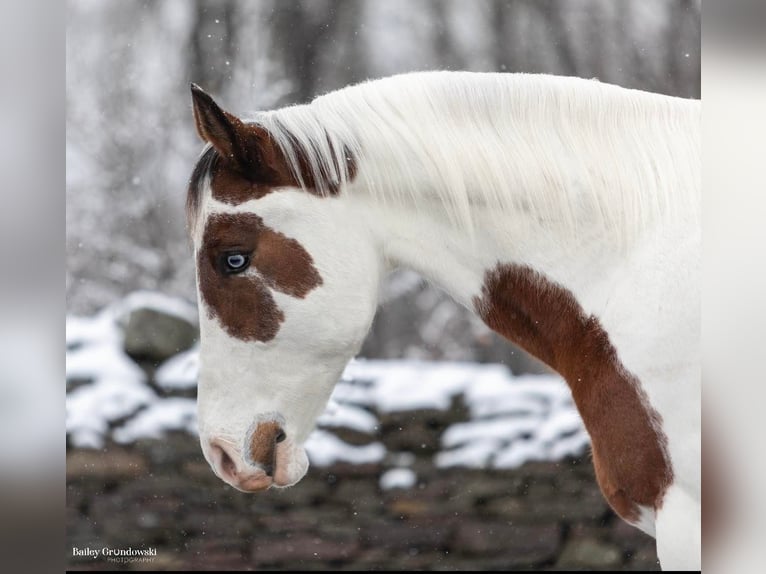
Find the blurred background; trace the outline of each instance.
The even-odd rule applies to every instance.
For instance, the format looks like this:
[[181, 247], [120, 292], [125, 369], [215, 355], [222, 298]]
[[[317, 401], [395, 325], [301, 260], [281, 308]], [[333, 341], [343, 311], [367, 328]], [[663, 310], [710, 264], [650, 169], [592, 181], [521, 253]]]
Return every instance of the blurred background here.
[[[699, 98], [700, 86], [700, 3], [695, 0], [651, 0], [614, 2], [610, 0], [385, 0], [268, 0], [162, 1], [70, 0], [68, 4], [67, 49], [67, 310], [72, 313], [90, 313], [137, 289], [152, 289], [194, 300], [193, 260], [184, 230], [183, 209], [187, 181], [202, 145], [193, 128], [188, 85], [192, 80], [214, 94], [226, 108], [238, 114], [309, 101], [315, 96], [362, 80], [415, 70], [454, 69], [574, 75], [677, 96]], [[489, 333], [480, 321], [407, 272], [393, 280], [362, 353], [365, 357], [447, 359], [507, 362], [517, 371], [534, 368]]]
[[[696, 0], [214, 0], [69, 0], [67, 4], [66, 89], [67, 530], [68, 546], [161, 547], [154, 568], [252, 567], [401, 569], [516, 568], [657, 568], [652, 540], [620, 522], [600, 498], [587, 455], [587, 439], [563, 384], [540, 364], [489, 331], [479, 320], [408, 270], [394, 273], [384, 288], [384, 300], [357, 362], [350, 366], [310, 446], [313, 469], [305, 481], [289, 491], [254, 497], [234, 492], [211, 474], [194, 439], [196, 340], [194, 265], [183, 219], [186, 184], [201, 147], [191, 117], [189, 82], [196, 82], [236, 114], [299, 103], [354, 82], [413, 70], [444, 69], [574, 75], [676, 96], [700, 97], [700, 2]], [[417, 402], [390, 405], [379, 398], [427, 383], [431, 390]], [[67, 560], [81, 567], [141, 568], [142, 564], [82, 560], [67, 551]]]

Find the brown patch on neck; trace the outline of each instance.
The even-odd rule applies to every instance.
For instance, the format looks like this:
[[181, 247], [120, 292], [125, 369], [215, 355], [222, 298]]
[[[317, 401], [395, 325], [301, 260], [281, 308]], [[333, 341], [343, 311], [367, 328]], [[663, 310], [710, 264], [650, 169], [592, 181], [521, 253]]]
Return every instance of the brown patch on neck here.
[[638, 505], [659, 509], [664, 493], [673, 480], [673, 473], [666, 449], [667, 440], [661, 430], [661, 417], [651, 408], [638, 380], [623, 367], [608, 336], [595, 316], [587, 316], [569, 291], [529, 267], [513, 264], [499, 264], [496, 268], [487, 271], [481, 297], [474, 297], [474, 307], [488, 326], [545, 362], [560, 373], [570, 386], [574, 400], [591, 437], [594, 467], [601, 490], [614, 510], [628, 521], [635, 522], [639, 517]]
[[[279, 291], [296, 298], [305, 298], [311, 290], [323, 283], [309, 253], [295, 240], [267, 227], [256, 214], [213, 214], [206, 225], [197, 261], [200, 294], [206, 305], [209, 318], [216, 317], [230, 335], [240, 340], [265, 342], [274, 339], [285, 317], [275, 302], [269, 288]], [[222, 269], [222, 260], [233, 251], [250, 254], [250, 269], [242, 274], [226, 274]], [[258, 273], [253, 276], [251, 269]]]

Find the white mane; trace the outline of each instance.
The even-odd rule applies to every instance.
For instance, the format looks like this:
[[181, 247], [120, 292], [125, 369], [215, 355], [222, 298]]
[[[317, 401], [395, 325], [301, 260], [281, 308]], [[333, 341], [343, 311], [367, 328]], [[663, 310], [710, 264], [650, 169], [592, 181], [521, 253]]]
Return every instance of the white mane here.
[[[407, 201], [416, 206], [437, 201], [453, 222], [472, 229], [475, 206], [486, 206], [491, 212], [507, 214], [519, 209], [536, 215], [539, 220], [576, 233], [595, 226], [623, 238], [658, 221], [697, 221], [700, 212], [699, 102], [622, 88], [592, 80], [541, 75], [452, 72], [426, 72], [401, 75], [356, 85], [316, 98], [312, 103], [257, 114], [253, 121], [268, 129], [286, 155], [297, 178], [302, 182], [297, 150], [304, 158], [324, 193], [339, 183], [343, 191], [364, 192], [383, 201]], [[351, 185], [345, 156], [353, 157], [358, 170]]]

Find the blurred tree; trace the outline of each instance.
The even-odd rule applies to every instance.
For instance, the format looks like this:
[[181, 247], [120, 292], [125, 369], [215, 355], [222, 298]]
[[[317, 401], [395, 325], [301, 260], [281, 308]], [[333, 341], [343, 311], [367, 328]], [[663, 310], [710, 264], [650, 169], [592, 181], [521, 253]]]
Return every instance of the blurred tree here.
[[673, 92], [683, 97], [699, 97], [701, 81], [701, 68], [699, 64], [701, 47], [701, 32], [698, 19], [700, 4], [699, 0], [677, 0], [670, 3], [669, 14], [666, 27], [667, 31], [667, 54], [665, 59], [668, 63], [667, 72], [662, 82], [672, 86]]
[[[356, 32], [360, 10], [360, 3], [355, 0], [320, 0], [310, 3], [303, 0], [282, 0], [275, 4], [269, 22], [272, 31], [273, 53], [285, 69], [287, 77], [292, 80], [293, 89], [289, 97], [294, 102], [307, 102], [318, 94], [322, 79], [322, 74], [327, 64], [324, 60], [325, 54], [332, 49], [334, 43], [337, 47], [337, 36], [346, 33], [344, 38], [349, 39], [348, 32]], [[355, 57], [353, 50], [347, 50], [345, 55], [349, 61]], [[335, 61], [331, 65], [336, 68], [339, 62]], [[359, 67], [358, 61], [355, 68]]]
[[535, 9], [539, 18], [545, 23], [545, 27], [548, 33], [548, 39], [556, 60], [557, 73], [568, 75], [577, 75], [578, 67], [575, 58], [575, 50], [572, 44], [570, 33], [572, 28], [571, 17], [571, 12], [565, 10], [560, 0], [534, 0], [526, 3]]
[[444, 69], [455, 70], [465, 69], [466, 65], [463, 55], [459, 50], [459, 46], [455, 43], [452, 32], [452, 22], [450, 10], [452, 7], [453, 3], [448, 1], [442, 2], [431, 2], [429, 5], [433, 27], [432, 27], [434, 51], [440, 59], [442, 64], [440, 67]]
[[497, 1], [491, 3], [491, 20], [494, 39], [492, 46], [492, 58], [495, 69], [499, 71], [512, 71], [518, 69], [518, 63], [513, 50], [509, 50], [510, 46], [508, 39], [510, 33], [509, 23], [514, 19], [513, 12], [517, 6], [517, 2], [505, 1]]
[[192, 22], [189, 37], [189, 76], [197, 83], [212, 93], [221, 93], [230, 70], [226, 63], [230, 65], [237, 59], [239, 40], [236, 23], [239, 4], [236, 0], [198, 0], [194, 5]]

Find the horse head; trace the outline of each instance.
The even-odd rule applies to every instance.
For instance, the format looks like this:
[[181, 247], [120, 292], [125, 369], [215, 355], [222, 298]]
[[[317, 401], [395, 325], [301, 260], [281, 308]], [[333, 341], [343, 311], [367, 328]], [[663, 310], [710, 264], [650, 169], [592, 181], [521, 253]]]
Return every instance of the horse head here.
[[306, 170], [302, 157], [288, 157], [263, 125], [244, 121], [221, 109], [207, 93], [192, 85], [193, 110], [198, 133], [207, 145], [191, 177], [187, 201], [187, 217], [195, 255], [201, 332], [198, 416], [202, 451], [216, 474], [230, 485], [247, 493], [297, 483], [307, 471], [308, 461], [303, 446], [348, 361], [358, 352], [375, 312], [382, 263], [365, 222], [348, 203], [340, 200], [343, 184], [353, 176], [353, 163], [344, 151], [342, 177]]

